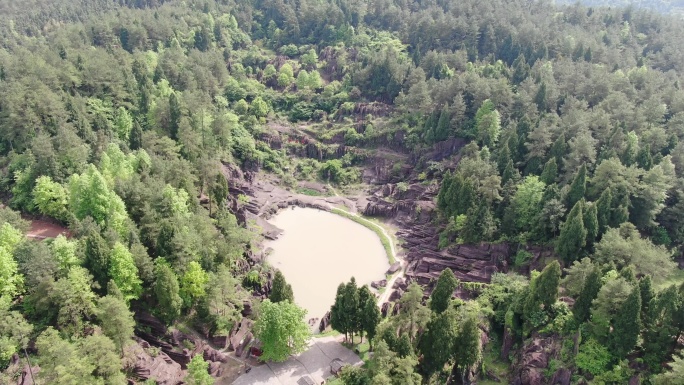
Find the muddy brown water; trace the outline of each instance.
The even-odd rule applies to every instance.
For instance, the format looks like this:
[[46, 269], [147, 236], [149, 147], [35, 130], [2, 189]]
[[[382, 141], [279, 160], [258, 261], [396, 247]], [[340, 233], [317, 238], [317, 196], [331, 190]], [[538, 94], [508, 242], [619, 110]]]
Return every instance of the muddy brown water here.
[[292, 286], [296, 303], [308, 311], [306, 319], [322, 317], [330, 308], [334, 301], [338, 285], [343, 282], [347, 282], [353, 276], [359, 286], [384, 278], [389, 265], [385, 251], [377, 235], [369, 229], [349, 219], [322, 210], [294, 207], [282, 211], [268, 221], [284, 231], [277, 240], [267, 241], [265, 246], [274, 249], [266, 260], [274, 267], [281, 270], [286, 279]]

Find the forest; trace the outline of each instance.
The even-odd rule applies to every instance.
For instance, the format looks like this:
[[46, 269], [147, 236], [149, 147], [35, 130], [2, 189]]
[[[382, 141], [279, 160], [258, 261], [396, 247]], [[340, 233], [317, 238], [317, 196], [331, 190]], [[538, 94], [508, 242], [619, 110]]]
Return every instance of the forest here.
[[[398, 163], [391, 170], [392, 183], [403, 192], [413, 183], [435, 189], [430, 225], [438, 230], [440, 251], [459, 245], [506, 244], [516, 248], [508, 272], [496, 272], [488, 283], [460, 282], [448, 268], [427, 288], [411, 282], [392, 315], [380, 316], [373, 295], [353, 281], [341, 284], [331, 312], [332, 327], [352, 340], [365, 337], [374, 353], [362, 368], [345, 368], [338, 381], [346, 385], [482, 383], [542, 384], [683, 384], [684, 274], [680, 269], [684, 236], [684, 23], [679, 18], [635, 7], [559, 4], [550, 1], [400, 0], [0, 0], [0, 383], [17, 383], [27, 358], [40, 367], [35, 384], [124, 384], [129, 380], [157, 384], [136, 374], [130, 352], [147, 331], [139, 322], [140, 314], [151, 314], [168, 327], [196, 330], [207, 336], [227, 334], [251, 307], [256, 333], [264, 343], [264, 359], [282, 360], [301, 350], [309, 336], [283, 276], [249, 258], [260, 251], [261, 229], [243, 215], [251, 197], [233, 192], [227, 176], [238, 171], [267, 174], [294, 190], [300, 181], [317, 181], [341, 188], [360, 188], [370, 152], [389, 149], [417, 160], [405, 174]], [[315, 151], [295, 137], [275, 147], [271, 139], [282, 126], [311, 127], [320, 139]], [[522, 369], [531, 343], [555, 346], [556, 354], [532, 375]], [[28, 236], [35, 218], [68, 228], [64, 235], [43, 240]], [[187, 365], [186, 384], [212, 384], [201, 353]], [[457, 152], [435, 162], [423, 156], [450, 143], [462, 143]], [[549, 257], [533, 265], [529, 248], [547, 249]], [[459, 286], [476, 294], [452, 299]]]

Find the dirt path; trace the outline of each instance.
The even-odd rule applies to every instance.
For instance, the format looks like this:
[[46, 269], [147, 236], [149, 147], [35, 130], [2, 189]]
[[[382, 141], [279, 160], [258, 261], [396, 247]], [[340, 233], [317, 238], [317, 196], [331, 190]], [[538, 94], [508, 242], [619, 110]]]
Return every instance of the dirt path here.
[[56, 223], [48, 220], [42, 219], [36, 219], [25, 217], [26, 220], [30, 221], [30, 228], [26, 235], [29, 239], [42, 240], [48, 238], [56, 238], [58, 235], [63, 234], [68, 237], [72, 236], [71, 235], [68, 229], [62, 225]]
[[[395, 260], [401, 264], [401, 269], [388, 280], [385, 290], [378, 298], [378, 306], [381, 307], [383, 303], [388, 301], [392, 291], [392, 287], [398, 278], [404, 277], [405, 273], [406, 265], [404, 260], [398, 256], [393, 239], [385, 228], [377, 224], [362, 217], [361, 215], [354, 211], [348, 213], [358, 218], [363, 222], [381, 231], [384, 236], [388, 239], [391, 251], [391, 253]], [[330, 189], [336, 196], [341, 197], [338, 193], [332, 186], [328, 185]]]

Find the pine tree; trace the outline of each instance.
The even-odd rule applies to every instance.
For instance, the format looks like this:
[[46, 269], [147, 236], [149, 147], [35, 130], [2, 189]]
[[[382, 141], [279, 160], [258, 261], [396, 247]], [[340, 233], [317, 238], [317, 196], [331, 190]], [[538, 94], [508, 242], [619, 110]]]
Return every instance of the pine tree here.
[[346, 287], [344, 283], [340, 283], [342, 284], [338, 285], [335, 301], [331, 308], [330, 315], [330, 324], [333, 329], [345, 335], [345, 341], [347, 338], [347, 336], [350, 330], [351, 320], [346, 316], [349, 315], [345, 312], [344, 305], [344, 298]]
[[445, 140], [449, 137], [450, 131], [450, 115], [447, 104], [445, 104], [442, 109], [435, 129], [435, 133], [434, 137], [436, 142]]
[[504, 185], [509, 181], [513, 179], [516, 175], [517, 170], [515, 168], [512, 160], [509, 160], [502, 174], [502, 182], [501, 180], [502, 185]]
[[648, 324], [649, 306], [650, 302], [654, 297], [654, 291], [652, 285], [652, 281], [650, 275], [646, 275], [639, 280], [639, 285], [641, 297], [641, 319], [644, 324]]
[[403, 358], [411, 356], [413, 353], [413, 349], [411, 341], [408, 334], [404, 332], [401, 336], [398, 341], [396, 351], [399, 357]]
[[464, 243], [472, 244], [490, 240], [493, 236], [496, 229], [496, 224], [493, 216], [486, 201], [476, 202], [466, 214], [466, 221], [463, 229], [460, 234], [461, 237]]
[[460, 371], [463, 383], [467, 383], [465, 380], [466, 375], [472, 366], [479, 362], [481, 358], [480, 331], [476, 316], [468, 316], [462, 325], [455, 344], [454, 357], [456, 362], [456, 366]]
[[444, 312], [440, 314], [434, 314], [426, 326], [425, 330], [419, 341], [418, 348], [423, 357], [421, 361], [421, 365], [428, 377], [444, 368], [444, 366], [452, 357], [457, 335], [457, 328], [455, 324], [455, 316], [449, 312]]
[[557, 165], [563, 164], [562, 163], [563, 158], [568, 151], [568, 146], [566, 142], [565, 134], [563, 132], [556, 140], [553, 144], [549, 151], [549, 155], [556, 160]]
[[612, 213], [612, 193], [610, 188], [606, 188], [602, 193], [599, 199], [596, 203], [597, 210], [598, 232], [599, 239], [605, 232], [607, 228], [611, 221]]
[[636, 286], [621, 306], [617, 314], [614, 322], [609, 345], [614, 356], [619, 360], [624, 359], [631, 350], [636, 346], [641, 328], [641, 319], [640, 315], [641, 309], [641, 301], [640, 288]]
[[129, 137], [129, 148], [132, 150], [137, 150], [142, 148], [142, 129], [141, 124], [135, 121]]
[[458, 281], [450, 268], [445, 268], [441, 273], [430, 298], [430, 309], [437, 314], [441, 313], [447, 310], [455, 289], [458, 287]]
[[292, 289], [291, 285], [287, 283], [284, 276], [280, 270], [276, 270], [272, 285], [272, 289], [269, 298], [273, 303], [277, 303], [283, 301], [288, 301], [294, 304], [294, 298]]
[[597, 215], [597, 204], [593, 204], [587, 205], [589, 207], [584, 210], [584, 215], [583, 220], [584, 226], [587, 232], [587, 244], [592, 245], [598, 235], [599, 227]]
[[[381, 318], [380, 310], [379, 309], [374, 296], [368, 291], [370, 295], [361, 305], [361, 330], [366, 333], [371, 349], [374, 337], [376, 336], [377, 328], [380, 322]], [[361, 290], [365, 289], [368, 290], [368, 287], [364, 285]], [[361, 293], [359, 296], [362, 297]]]
[[590, 273], [585, 279], [582, 289], [573, 307], [573, 313], [578, 324], [587, 321], [591, 312], [592, 301], [597, 297], [599, 291], [602, 285], [600, 270], [595, 266]]
[[650, 170], [653, 165], [653, 157], [652, 159], [650, 144], [645, 144], [639, 151], [637, 157], [637, 163], [642, 169], [646, 170]]
[[512, 161], [510, 148], [509, 145], [510, 138], [509, 140], [504, 141], [499, 152], [497, 160], [497, 168], [500, 174], [503, 174], [504, 170], [505, 170], [508, 163]]
[[566, 204], [567, 207], [572, 207], [584, 197], [586, 190], [586, 172], [587, 174], [586, 164], [583, 164], [574, 179], [570, 187], [570, 191], [568, 192]]
[[566, 222], [562, 225], [560, 235], [557, 242], [556, 251], [564, 260], [570, 262], [579, 258], [583, 247], [586, 245], [587, 231], [584, 226], [583, 219], [583, 201], [578, 201], [568, 215]]
[[549, 185], [554, 184], [556, 180], [558, 175], [558, 168], [556, 158], [552, 158], [545, 164], [544, 169], [540, 177], [540, 178], [545, 184]]
[[547, 265], [543, 270], [537, 279], [537, 282], [535, 288], [536, 292], [536, 296], [545, 309], [549, 309], [557, 301], [561, 274], [561, 267], [557, 260], [555, 260]]
[[179, 100], [175, 93], [171, 93], [169, 97], [169, 129], [170, 137], [175, 140], [178, 140], [178, 136], [180, 127], [181, 115], [181, 109]]
[[613, 228], [619, 228], [621, 224], [626, 223], [629, 219], [629, 208], [631, 204], [629, 196], [627, 194], [623, 194], [621, 198], [619, 203], [614, 208], [612, 212], [611, 221], [609, 226]]
[[172, 323], [180, 314], [182, 302], [179, 292], [180, 292], [178, 280], [171, 268], [165, 263], [157, 263], [155, 270], [155, 280], [153, 288], [157, 301], [158, 306], [156, 308], [159, 316], [167, 325]]

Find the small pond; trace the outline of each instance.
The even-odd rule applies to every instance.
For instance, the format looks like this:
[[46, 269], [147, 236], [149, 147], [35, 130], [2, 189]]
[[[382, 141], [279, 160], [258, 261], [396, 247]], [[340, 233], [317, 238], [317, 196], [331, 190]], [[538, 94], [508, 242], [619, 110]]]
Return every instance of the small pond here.
[[266, 260], [274, 267], [281, 270], [287, 281], [292, 286], [296, 303], [308, 311], [306, 319], [321, 318], [330, 308], [334, 301], [338, 285], [343, 282], [347, 282], [353, 276], [359, 286], [384, 278], [389, 265], [387, 256], [379, 238], [373, 231], [349, 219], [322, 210], [296, 207], [283, 210], [268, 221], [283, 231], [278, 240], [266, 242], [265, 246], [274, 249]]

